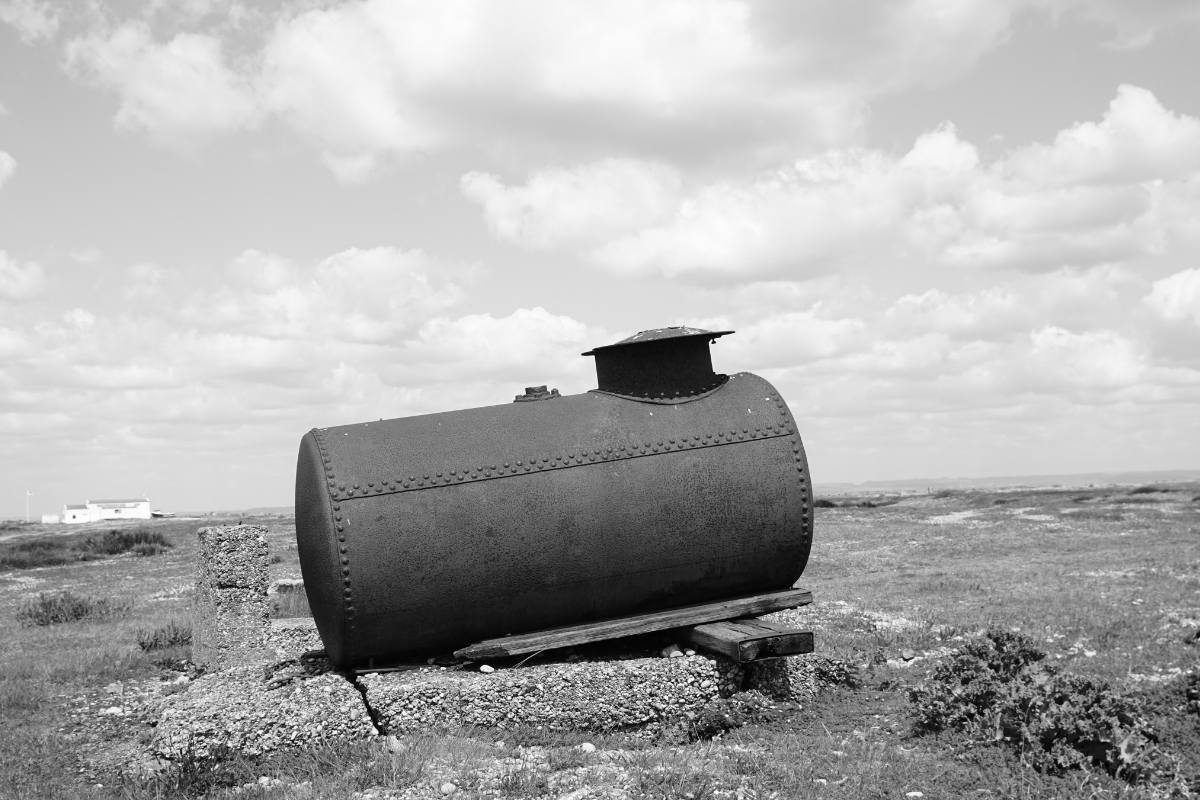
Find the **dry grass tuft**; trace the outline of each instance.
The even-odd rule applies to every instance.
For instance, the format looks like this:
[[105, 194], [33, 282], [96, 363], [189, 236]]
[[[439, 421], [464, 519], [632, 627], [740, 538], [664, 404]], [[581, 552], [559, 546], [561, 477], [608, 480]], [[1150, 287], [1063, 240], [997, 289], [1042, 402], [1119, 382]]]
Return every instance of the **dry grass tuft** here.
[[56, 625], [86, 620], [97, 621], [111, 620], [128, 615], [133, 605], [132, 600], [125, 599], [99, 598], [76, 595], [68, 591], [48, 594], [40, 593], [36, 599], [26, 600], [20, 607], [15, 617], [23, 627]]

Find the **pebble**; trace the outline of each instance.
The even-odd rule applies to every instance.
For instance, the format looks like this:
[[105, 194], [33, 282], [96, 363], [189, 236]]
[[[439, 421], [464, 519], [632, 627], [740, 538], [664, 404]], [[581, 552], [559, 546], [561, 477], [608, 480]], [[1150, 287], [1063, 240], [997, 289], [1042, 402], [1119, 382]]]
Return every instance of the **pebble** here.
[[495, 668], [487, 664], [482, 664], [479, 668], [480, 673], [489, 674], [494, 672]]
[[905, 661], [910, 661], [916, 658], [916, 653], [912, 650], [907, 648], [900, 651], [901, 658]]
[[457, 786], [454, 783], [446, 781], [440, 785], [439, 790], [442, 795], [449, 795], [453, 793], [457, 790]]
[[905, 797], [910, 798], [920, 798], [924, 797], [923, 792], [919, 791], [910, 791], [905, 794]]

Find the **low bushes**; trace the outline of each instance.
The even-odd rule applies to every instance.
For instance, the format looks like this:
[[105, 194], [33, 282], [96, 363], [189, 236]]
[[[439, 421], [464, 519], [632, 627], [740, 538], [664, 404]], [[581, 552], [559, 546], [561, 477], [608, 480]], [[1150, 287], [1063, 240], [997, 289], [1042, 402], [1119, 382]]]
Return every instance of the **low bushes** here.
[[76, 595], [68, 591], [54, 593], [40, 593], [36, 599], [29, 599], [23, 602], [17, 611], [16, 619], [23, 627], [44, 626], [87, 620], [100, 621], [122, 617], [130, 612], [133, 601], [107, 598], [98, 598]]
[[131, 552], [138, 556], [150, 556], [164, 553], [174, 545], [159, 532], [140, 528], [130, 530], [111, 529], [99, 535], [93, 534], [82, 538], [78, 535], [56, 536], [0, 545], [0, 569], [26, 569], [99, 559]]
[[132, 552], [139, 556], [154, 555], [164, 552], [172, 546], [159, 532], [139, 528], [131, 530], [112, 529], [99, 536], [89, 536], [81, 543], [75, 545], [73, 549], [80, 553], [82, 561], [92, 558], [116, 555], [128, 552]]
[[139, 629], [137, 633], [137, 641], [141, 651], [148, 652], [162, 650], [173, 647], [188, 645], [192, 643], [192, 629], [190, 624], [171, 620], [165, 625], [150, 631]]
[[4, 546], [0, 553], [0, 569], [26, 569], [43, 566], [54, 566], [77, 560], [77, 556], [73, 553], [60, 541], [40, 539], [15, 543]]
[[937, 665], [925, 683], [909, 690], [909, 698], [915, 707], [919, 732], [959, 730], [978, 740], [1000, 742], [1014, 748], [1025, 762], [1051, 774], [1094, 765], [1117, 777], [1134, 782], [1164, 780], [1174, 775], [1174, 762], [1160, 747], [1137, 701], [1092, 678], [1062, 673], [1042, 662], [1045, 656], [1029, 638], [1003, 631], [991, 631], [982, 639], [968, 643]]

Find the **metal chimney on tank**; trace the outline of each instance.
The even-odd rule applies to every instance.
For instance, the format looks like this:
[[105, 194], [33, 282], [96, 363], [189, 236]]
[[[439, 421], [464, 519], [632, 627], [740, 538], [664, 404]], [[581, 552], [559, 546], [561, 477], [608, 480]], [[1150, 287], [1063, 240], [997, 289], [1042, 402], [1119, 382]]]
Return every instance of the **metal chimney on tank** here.
[[711, 366], [710, 343], [731, 332], [676, 327], [651, 330], [584, 353], [596, 359], [598, 388], [575, 396], [533, 386], [507, 404], [311, 430], [300, 442], [296, 488], [297, 537], [306, 591], [329, 656], [337, 667], [376, 666], [453, 650], [477, 640], [787, 588], [797, 580], [806, 565], [812, 537], [812, 493], [803, 446], [790, 410], [769, 382], [749, 373], [716, 374]]

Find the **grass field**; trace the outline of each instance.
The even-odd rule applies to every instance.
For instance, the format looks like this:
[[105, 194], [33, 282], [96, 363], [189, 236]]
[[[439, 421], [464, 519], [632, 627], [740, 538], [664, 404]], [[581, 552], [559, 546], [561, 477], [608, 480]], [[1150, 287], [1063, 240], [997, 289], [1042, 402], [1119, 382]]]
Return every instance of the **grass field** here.
[[[549, 797], [1032, 797], [1187, 796], [1187, 779], [1200, 774], [1200, 714], [1164, 701], [1200, 666], [1200, 484], [1171, 486], [947, 493], [884, 497], [831, 497], [834, 506], [819, 509], [812, 557], [803, 582], [817, 598], [814, 606], [783, 614], [815, 630], [818, 652], [856, 665], [861, 685], [828, 689], [799, 708], [786, 708], [711, 740], [657, 746], [624, 734], [590, 737], [527, 731], [455, 731], [288, 754], [255, 763], [234, 760], [219, 769], [191, 764], [152, 777], [136, 775], [153, 714], [124, 713], [132, 696], [150, 698], [181, 690], [187, 647], [176, 634], [186, 623], [194, 572], [195, 528], [232, 520], [156, 520], [143, 525], [172, 545], [147, 555], [126, 554], [0, 571], [0, 797], [434, 797], [452, 783], [454, 796]], [[935, 664], [988, 629], [1018, 631], [1038, 644], [1057, 669], [1106, 682], [1129, 697], [1158, 699], [1144, 704], [1180, 771], [1179, 780], [1135, 785], [1092, 769], [1053, 775], [1034, 770], [1009, 749], [962, 734], [917, 735], [907, 689], [921, 684]], [[108, 603], [117, 615], [46, 625], [20, 624], [19, 611], [42, 594], [62, 591]], [[291, 519], [252, 520], [269, 528], [276, 577], [298, 577]], [[17, 544], [56, 538], [65, 526], [11, 525], [0, 532], [0, 559]]]

